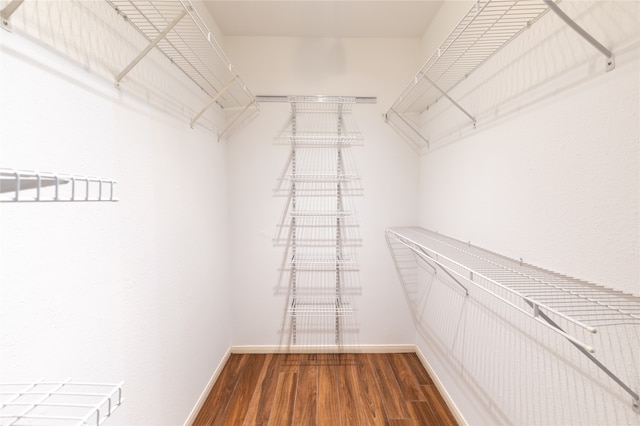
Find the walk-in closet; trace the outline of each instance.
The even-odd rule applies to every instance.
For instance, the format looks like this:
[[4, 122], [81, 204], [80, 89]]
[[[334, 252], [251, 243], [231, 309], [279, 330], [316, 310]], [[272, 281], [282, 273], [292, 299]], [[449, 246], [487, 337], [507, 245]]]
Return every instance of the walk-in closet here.
[[0, 425], [467, 425], [640, 425], [640, 5], [639, 1], [516, 0], [0, 0]]

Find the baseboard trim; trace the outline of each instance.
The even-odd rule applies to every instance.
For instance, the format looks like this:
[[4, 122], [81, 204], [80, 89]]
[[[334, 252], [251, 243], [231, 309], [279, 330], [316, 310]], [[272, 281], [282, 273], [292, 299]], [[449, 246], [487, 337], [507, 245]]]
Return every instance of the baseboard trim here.
[[414, 350], [416, 354], [432, 379], [440, 394], [449, 408], [452, 414], [456, 419], [459, 425], [463, 426], [468, 424], [464, 417], [445, 388], [437, 375], [418, 346], [414, 344]]
[[249, 354], [254, 353], [389, 353], [412, 352], [416, 352], [416, 345], [412, 344], [399, 344], [396, 345], [317, 345], [284, 346], [272, 345], [235, 345], [230, 347], [231, 353], [245, 353]]
[[227, 350], [216, 368], [213, 374], [199, 398], [196, 404], [192, 410], [184, 424], [184, 426], [191, 426], [195, 420], [203, 405], [211, 391], [223, 368], [231, 355], [232, 354], [231, 347], [227, 349]]

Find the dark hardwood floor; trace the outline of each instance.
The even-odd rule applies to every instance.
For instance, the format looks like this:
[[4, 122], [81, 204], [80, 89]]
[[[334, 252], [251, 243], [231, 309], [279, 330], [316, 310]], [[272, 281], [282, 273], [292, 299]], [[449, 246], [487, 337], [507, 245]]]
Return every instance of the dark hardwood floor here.
[[394, 426], [417, 425], [457, 425], [456, 421], [415, 353], [366, 354], [341, 353], [337, 354], [232, 354], [228, 360], [193, 425], [270, 425], [283, 426], [326, 425], [330, 426], [363, 425], [385, 425]]

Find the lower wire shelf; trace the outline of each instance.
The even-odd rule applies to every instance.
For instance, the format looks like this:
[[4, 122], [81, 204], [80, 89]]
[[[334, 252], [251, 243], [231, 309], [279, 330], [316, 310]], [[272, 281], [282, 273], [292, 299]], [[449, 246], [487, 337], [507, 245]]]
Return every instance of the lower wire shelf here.
[[112, 416], [115, 410], [121, 406], [124, 400], [122, 394], [123, 383], [114, 384], [75, 382], [69, 380], [57, 382], [39, 380], [31, 383], [0, 383], [0, 425], [22, 426], [27, 425], [41, 426], [84, 425], [94, 425], [99, 426]]
[[[596, 335], [606, 334], [609, 341], [608, 347], [603, 340], [599, 340], [602, 346], [597, 348], [601, 358], [605, 357], [619, 368], [638, 361], [616, 361], [612, 356], [612, 348], [628, 344], [624, 337], [624, 332], [636, 337], [640, 331], [640, 297], [549, 271], [481, 248], [419, 227], [395, 227], [386, 229], [386, 236], [390, 251], [402, 282], [406, 290], [416, 287], [415, 277], [409, 273], [416, 261], [424, 262], [434, 271], [442, 271], [466, 296], [487, 294], [542, 325], [548, 330], [565, 338], [631, 396], [634, 410], [640, 412], [640, 400], [638, 392], [628, 384], [631, 380], [620, 377], [595, 356], [596, 348], [589, 343]], [[620, 356], [633, 356], [631, 351]]]

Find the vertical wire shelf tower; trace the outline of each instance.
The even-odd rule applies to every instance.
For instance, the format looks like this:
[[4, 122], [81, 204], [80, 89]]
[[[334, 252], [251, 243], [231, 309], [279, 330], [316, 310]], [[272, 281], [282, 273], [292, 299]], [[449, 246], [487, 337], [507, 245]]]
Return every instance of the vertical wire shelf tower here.
[[359, 180], [349, 150], [351, 146], [362, 144], [362, 139], [350, 114], [351, 108], [358, 98], [351, 97], [303, 96], [289, 96], [288, 101], [291, 106], [291, 127], [284, 137], [290, 147], [289, 172], [286, 176], [289, 186], [289, 234], [287, 252], [290, 274], [287, 314], [290, 318], [290, 342], [294, 345], [301, 344], [300, 334], [306, 333], [315, 346], [325, 338], [332, 338], [332, 343], [341, 346], [345, 318], [353, 314], [352, 302], [345, 295], [349, 281], [347, 274], [357, 272], [357, 263], [349, 249], [357, 244], [355, 234], [358, 225], [354, 213], [348, 204], [348, 198], [359, 193], [356, 187]]

